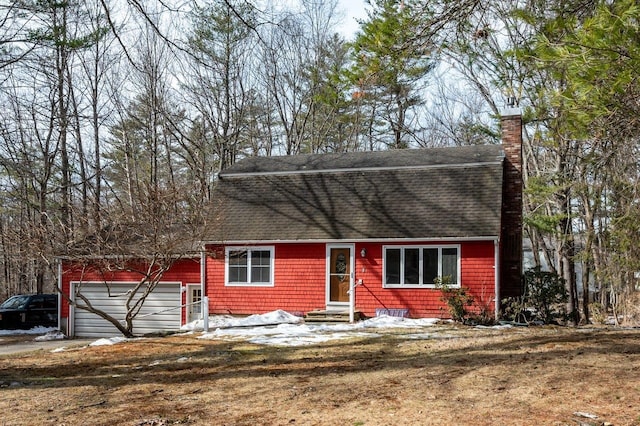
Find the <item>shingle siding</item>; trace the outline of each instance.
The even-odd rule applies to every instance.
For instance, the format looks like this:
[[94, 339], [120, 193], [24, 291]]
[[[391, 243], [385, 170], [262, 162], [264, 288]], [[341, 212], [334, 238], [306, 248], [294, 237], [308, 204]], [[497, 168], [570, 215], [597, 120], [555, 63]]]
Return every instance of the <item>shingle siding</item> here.
[[[440, 290], [432, 288], [417, 289], [383, 288], [381, 284], [383, 280], [383, 261], [382, 244], [372, 243], [356, 244], [356, 254], [363, 248], [367, 248], [367, 257], [363, 259], [356, 255], [356, 281], [363, 279], [363, 285], [356, 288], [356, 307], [367, 315], [375, 315], [376, 308], [399, 309], [409, 309], [410, 317], [450, 317], [445, 303], [441, 299], [442, 294]], [[494, 286], [495, 280], [495, 273], [493, 256], [494, 250], [493, 241], [461, 242], [461, 282], [478, 303], [472, 309], [477, 312], [480, 308], [479, 303], [486, 304], [491, 311], [495, 300]], [[428, 245], [434, 243], [428, 242], [416, 242], [417, 245]], [[446, 244], [445, 240], [437, 244]]]
[[[215, 313], [244, 314], [263, 313], [278, 309], [299, 313], [325, 308], [326, 280], [326, 245], [318, 243], [275, 244], [275, 282], [273, 287], [225, 287], [224, 282], [224, 258], [207, 256], [208, 293], [210, 298], [210, 312]], [[415, 289], [383, 288], [383, 255], [382, 248], [386, 243], [379, 242], [355, 243], [354, 274], [355, 283], [362, 279], [362, 285], [356, 286], [356, 309], [368, 316], [375, 316], [377, 308], [398, 309], [408, 309], [411, 317], [448, 317], [449, 313], [438, 289], [432, 288]], [[461, 275], [462, 285], [467, 288], [478, 304], [474, 308], [477, 312], [481, 304], [493, 309], [495, 273], [493, 260], [494, 246], [493, 241], [461, 242]], [[443, 242], [416, 242], [417, 245], [437, 245], [447, 243]], [[362, 258], [359, 253], [364, 247], [367, 251], [366, 257]], [[207, 246], [209, 252], [220, 251], [213, 246]]]
[[224, 277], [224, 251], [219, 247], [211, 246], [207, 247], [208, 252], [222, 253], [222, 256], [207, 256], [207, 292], [210, 297], [210, 313], [249, 314], [262, 313], [280, 309], [292, 312], [306, 312], [311, 310], [324, 308], [325, 304], [326, 269], [326, 246], [322, 244], [276, 244], [275, 249], [275, 261], [274, 272], [275, 282], [273, 287], [239, 286], [225, 286]]

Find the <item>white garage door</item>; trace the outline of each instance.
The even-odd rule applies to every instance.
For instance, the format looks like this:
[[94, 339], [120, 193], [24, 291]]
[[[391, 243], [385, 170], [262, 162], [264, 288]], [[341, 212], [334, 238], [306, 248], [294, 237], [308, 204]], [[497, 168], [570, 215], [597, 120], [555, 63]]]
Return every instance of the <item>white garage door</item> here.
[[[179, 283], [160, 283], [147, 298], [138, 316], [134, 321], [133, 333], [139, 335], [162, 331], [178, 331], [181, 325], [181, 296]], [[133, 286], [129, 283], [110, 283], [111, 297], [104, 283], [82, 283], [80, 293], [86, 297], [96, 309], [102, 310], [118, 320], [123, 321], [125, 316], [125, 303], [127, 291]], [[76, 307], [73, 320], [75, 336], [88, 337], [107, 337], [120, 336], [121, 334], [112, 324], [97, 315]], [[77, 298], [78, 305], [82, 303], [81, 299]], [[75, 284], [76, 288], [80, 284]]]

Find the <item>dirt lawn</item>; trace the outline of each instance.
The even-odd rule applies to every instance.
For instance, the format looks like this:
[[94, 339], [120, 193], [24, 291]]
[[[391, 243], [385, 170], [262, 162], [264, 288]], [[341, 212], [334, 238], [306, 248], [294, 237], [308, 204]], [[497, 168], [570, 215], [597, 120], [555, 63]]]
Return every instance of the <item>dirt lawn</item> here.
[[196, 339], [198, 335], [184, 335], [131, 341], [111, 346], [88, 347], [53, 353], [42, 351], [0, 357], [0, 425], [162, 425], [181, 424], [204, 425], [624, 425], [640, 425], [640, 330], [580, 329], [550, 327], [498, 329], [480, 329], [450, 326], [436, 326], [420, 337], [407, 330], [384, 330], [379, 338], [356, 338], [303, 347], [276, 347], [237, 342]]

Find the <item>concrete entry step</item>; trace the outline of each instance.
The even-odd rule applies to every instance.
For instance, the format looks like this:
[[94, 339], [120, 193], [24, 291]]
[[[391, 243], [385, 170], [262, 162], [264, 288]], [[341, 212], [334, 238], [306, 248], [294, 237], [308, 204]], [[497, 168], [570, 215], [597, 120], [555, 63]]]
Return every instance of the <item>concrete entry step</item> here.
[[[306, 322], [349, 322], [349, 310], [317, 310], [313, 311], [307, 312], [304, 318]], [[354, 320], [357, 321], [361, 320], [364, 317], [360, 311], [354, 311]]]

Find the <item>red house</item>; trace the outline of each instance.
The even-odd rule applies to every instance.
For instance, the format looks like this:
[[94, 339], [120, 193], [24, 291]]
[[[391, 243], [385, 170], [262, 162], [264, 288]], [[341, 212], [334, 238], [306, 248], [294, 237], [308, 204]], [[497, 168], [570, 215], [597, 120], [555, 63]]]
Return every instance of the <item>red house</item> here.
[[[147, 308], [151, 314], [133, 331], [174, 330], [197, 315], [193, 304], [206, 294], [210, 313], [253, 314], [280, 309], [303, 315], [313, 311], [340, 311], [373, 316], [381, 312], [419, 317], [440, 317], [448, 315], [435, 279], [447, 276], [452, 287], [466, 287], [475, 300], [474, 309], [498, 312], [500, 299], [521, 293], [522, 245], [522, 189], [521, 116], [513, 110], [502, 117], [503, 145], [493, 145], [273, 157], [250, 157], [221, 172], [215, 190], [215, 226], [202, 245], [201, 256], [179, 261], [164, 275]], [[75, 301], [78, 288], [116, 315], [119, 308], [105, 292], [105, 283], [124, 294], [135, 280], [124, 272], [105, 274], [85, 268], [81, 270], [72, 262], [62, 262], [59, 278], [63, 292]], [[116, 330], [95, 316], [64, 302], [61, 308], [61, 322], [70, 335], [112, 335]], [[171, 319], [166, 318], [153, 312], [171, 312]]]
[[280, 309], [303, 314], [319, 310], [359, 311], [367, 317], [382, 312], [402, 313], [414, 317], [436, 317], [446, 315], [441, 291], [435, 286], [436, 278], [448, 276], [452, 286], [468, 288], [475, 301], [475, 308], [497, 312], [501, 298], [520, 293], [522, 230], [521, 117], [515, 110], [502, 118], [503, 145], [494, 145], [335, 154], [246, 158], [220, 173], [216, 191], [217, 213], [215, 231], [204, 245], [206, 264], [204, 282], [211, 313], [252, 314]]

